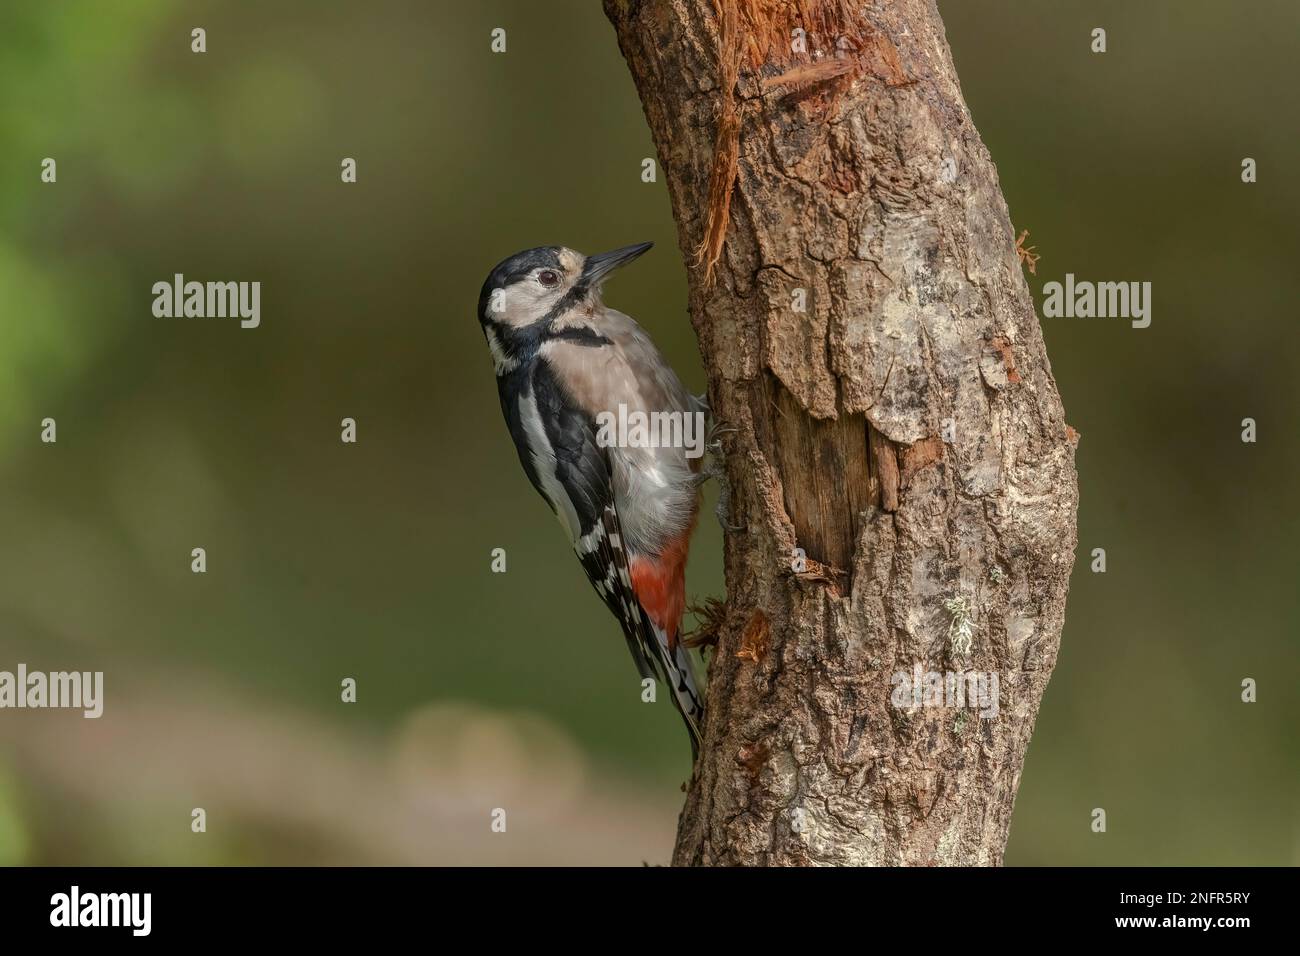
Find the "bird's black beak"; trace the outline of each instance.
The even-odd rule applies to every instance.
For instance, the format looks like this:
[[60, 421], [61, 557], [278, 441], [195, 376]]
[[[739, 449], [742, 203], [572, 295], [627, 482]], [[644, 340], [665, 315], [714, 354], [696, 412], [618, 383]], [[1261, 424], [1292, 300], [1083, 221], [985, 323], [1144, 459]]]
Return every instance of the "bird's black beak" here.
[[632, 261], [647, 251], [654, 245], [652, 241], [619, 248], [611, 251], [586, 257], [580, 282], [585, 286], [596, 286], [613, 270]]

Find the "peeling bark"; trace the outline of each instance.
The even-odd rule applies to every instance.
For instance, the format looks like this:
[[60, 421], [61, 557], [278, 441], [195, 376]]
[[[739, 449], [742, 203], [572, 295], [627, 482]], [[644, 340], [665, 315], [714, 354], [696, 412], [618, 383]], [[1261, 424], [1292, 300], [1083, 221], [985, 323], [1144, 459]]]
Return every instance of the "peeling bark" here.
[[[1075, 434], [1066, 424], [993, 165], [967, 113], [934, 0], [845, 5], [833, 0], [605, 0], [657, 146], [690, 275], [690, 307], [716, 416], [738, 430], [724, 439], [735, 533], [726, 542], [727, 606], [710, 672], [704, 748], [680, 819], [675, 864], [1000, 864], [1027, 743], [1058, 651], [1075, 542]], [[997, 674], [999, 715], [989, 720], [968, 709], [894, 706], [895, 674], [924, 670]], [[716, 265], [710, 254], [719, 192], [729, 201]], [[954, 641], [954, 607], [969, 609], [971, 650]], [[807, 30], [807, 51], [790, 46], [795, 27]]]

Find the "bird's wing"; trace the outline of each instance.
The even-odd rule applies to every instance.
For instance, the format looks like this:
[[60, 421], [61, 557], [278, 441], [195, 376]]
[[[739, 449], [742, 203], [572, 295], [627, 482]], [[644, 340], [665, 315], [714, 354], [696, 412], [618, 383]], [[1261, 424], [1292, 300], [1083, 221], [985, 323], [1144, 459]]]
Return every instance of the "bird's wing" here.
[[569, 531], [573, 547], [592, 585], [619, 622], [641, 678], [666, 679], [653, 665], [662, 665], [653, 628], [632, 589], [629, 573], [629, 557], [616, 508], [608, 449], [599, 446], [596, 429], [588, 414], [575, 404], [545, 362], [536, 364], [531, 377], [531, 388], [518, 392], [513, 416], [507, 407], [507, 420], [529, 478]]

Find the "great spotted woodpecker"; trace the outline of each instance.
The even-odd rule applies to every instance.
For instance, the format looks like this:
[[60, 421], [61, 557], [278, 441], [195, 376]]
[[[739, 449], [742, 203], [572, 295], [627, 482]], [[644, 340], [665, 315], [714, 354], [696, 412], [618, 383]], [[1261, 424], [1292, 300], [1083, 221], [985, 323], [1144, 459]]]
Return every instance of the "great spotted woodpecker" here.
[[679, 634], [685, 602], [685, 569], [690, 539], [698, 513], [702, 460], [682, 442], [610, 440], [626, 431], [604, 428], [612, 416], [635, 419], [637, 413], [703, 421], [708, 407], [689, 394], [642, 328], [630, 317], [603, 305], [600, 287], [611, 271], [645, 253], [651, 242], [589, 256], [558, 246], [529, 249], [505, 259], [491, 271], [481, 290], [477, 313], [493, 360], [504, 417], [529, 480], [559, 518], [592, 585], [619, 622], [641, 678], [665, 681], [690, 735], [693, 756], [697, 756], [703, 718], [703, 703]]

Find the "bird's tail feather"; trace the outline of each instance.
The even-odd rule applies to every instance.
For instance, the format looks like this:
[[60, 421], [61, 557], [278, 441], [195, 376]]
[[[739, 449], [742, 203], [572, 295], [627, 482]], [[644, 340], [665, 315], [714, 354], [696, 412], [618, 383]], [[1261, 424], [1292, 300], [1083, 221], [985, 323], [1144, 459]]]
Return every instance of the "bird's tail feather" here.
[[693, 673], [686, 649], [678, 642], [670, 643], [667, 633], [647, 618], [646, 622], [653, 633], [656, 643], [655, 656], [664, 669], [666, 678], [672, 692], [674, 705], [683, 718], [690, 738], [693, 760], [698, 757], [704, 718], [704, 708], [701, 695]]

